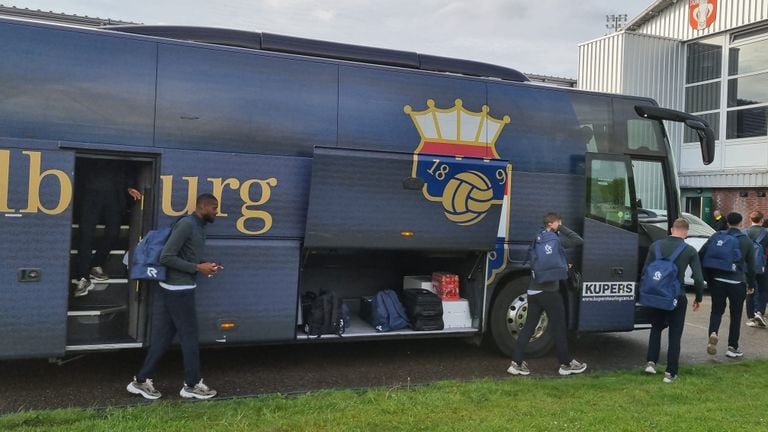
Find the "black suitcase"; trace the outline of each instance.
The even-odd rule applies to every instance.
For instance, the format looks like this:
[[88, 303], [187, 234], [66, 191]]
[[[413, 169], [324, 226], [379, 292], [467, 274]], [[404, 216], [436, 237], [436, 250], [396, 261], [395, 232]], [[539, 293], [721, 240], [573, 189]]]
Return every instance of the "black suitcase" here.
[[412, 320], [412, 329], [415, 331], [428, 331], [443, 330], [444, 324], [442, 316], [432, 316], [428, 317], [420, 317], [416, 319]]
[[442, 301], [437, 295], [426, 289], [404, 289], [402, 296], [402, 302], [406, 310], [407, 315], [412, 322], [419, 318], [430, 317], [437, 317], [442, 318], [443, 312]]

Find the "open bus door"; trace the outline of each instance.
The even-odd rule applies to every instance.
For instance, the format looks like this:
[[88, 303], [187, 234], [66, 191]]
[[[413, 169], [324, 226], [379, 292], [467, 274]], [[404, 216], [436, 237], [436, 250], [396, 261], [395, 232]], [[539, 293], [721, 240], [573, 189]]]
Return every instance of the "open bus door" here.
[[71, 207], [73, 190], [71, 177], [74, 167], [75, 158], [73, 152], [14, 148], [13, 143], [0, 141], [0, 250], [0, 328], [2, 332], [0, 339], [0, 358], [20, 358], [61, 356], [65, 353], [68, 291], [64, 288], [69, 285], [69, 259]]
[[579, 298], [578, 331], [626, 331], [634, 329], [635, 294], [638, 256], [637, 206], [630, 158], [624, 156], [587, 153], [586, 210], [583, 233], [584, 241], [582, 263], [583, 282]]

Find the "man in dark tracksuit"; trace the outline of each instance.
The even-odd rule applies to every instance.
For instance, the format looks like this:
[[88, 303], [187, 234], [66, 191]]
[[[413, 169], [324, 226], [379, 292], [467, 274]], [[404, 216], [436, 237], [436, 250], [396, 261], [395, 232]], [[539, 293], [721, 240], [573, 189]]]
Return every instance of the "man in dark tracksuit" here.
[[[91, 280], [104, 281], [109, 279], [108, 275], [104, 273], [103, 268], [111, 248], [119, 234], [121, 219], [126, 205], [127, 195], [137, 201], [143, 195], [133, 187], [133, 175], [124, 161], [105, 159], [94, 159], [83, 162], [84, 166], [78, 172], [78, 194], [80, 198], [79, 235], [77, 273], [77, 286], [73, 296], [78, 297], [86, 295], [93, 287]], [[105, 225], [103, 238], [96, 248], [96, 253], [92, 254], [94, 237], [97, 223], [102, 219]]]
[[167, 267], [166, 278], [155, 291], [151, 341], [150, 347], [141, 370], [126, 388], [130, 393], [139, 394], [148, 399], [158, 399], [161, 395], [153, 386], [152, 377], [158, 363], [177, 334], [181, 345], [185, 372], [185, 381], [179, 395], [186, 398], [208, 399], [216, 395], [216, 391], [204, 384], [200, 374], [200, 366], [197, 323], [195, 299], [196, 277], [198, 273], [211, 277], [224, 267], [214, 263], [201, 261], [206, 238], [205, 225], [213, 222], [218, 210], [218, 200], [211, 194], [202, 194], [197, 199], [195, 212], [177, 221], [161, 253], [160, 263]]
[[712, 226], [716, 231], [720, 231], [728, 229], [728, 226], [726, 221], [719, 210], [714, 210], [713, 215], [714, 218]]
[[[528, 307], [526, 323], [518, 336], [513, 360], [507, 372], [514, 375], [529, 375], [530, 371], [524, 359], [525, 350], [543, 312], [547, 312], [548, 320], [555, 342], [558, 359], [560, 363], [559, 375], [568, 375], [581, 373], [586, 370], [588, 364], [579, 362], [569, 355], [564, 305], [562, 296], [560, 292], [560, 281], [537, 283], [532, 278], [527, 291]], [[544, 218], [545, 230], [557, 232], [561, 246], [565, 249], [583, 245], [583, 240], [579, 235], [562, 224], [562, 219], [558, 213], [548, 213]]]
[[[747, 291], [753, 290], [756, 284], [754, 264], [753, 260], [748, 259], [752, 252], [752, 241], [738, 229], [743, 217], [738, 213], [732, 212], [727, 215], [728, 233], [738, 239], [741, 258], [736, 265], [736, 270], [731, 272], [704, 267], [703, 272], [711, 293], [712, 307], [710, 318], [707, 351], [711, 356], [717, 353], [718, 334], [727, 299], [730, 315], [730, 324], [726, 356], [730, 358], [742, 357], [743, 353], [739, 345], [740, 329], [743, 307]], [[702, 247], [699, 253], [703, 265], [705, 265], [706, 252], [713, 238], [710, 238]]]
[[[680, 288], [678, 292], [676, 307], [670, 311], [655, 308], [651, 309], [651, 320], [652, 328], [650, 333], [645, 372], [651, 374], [656, 374], [656, 364], [660, 357], [661, 334], [665, 326], [669, 326], [667, 358], [666, 370], [663, 382], [670, 383], [677, 379], [681, 343], [688, 301], [684, 289], [684, 280], [686, 269], [691, 266], [696, 293], [692, 308], [694, 312], [698, 311], [702, 299], [704, 283], [699, 257], [694, 247], [687, 245], [675, 260]], [[662, 257], [670, 257], [688, 235], [689, 224], [685, 218], [679, 218], [674, 221], [670, 236], [658, 241]], [[642, 274], [645, 274], [645, 269], [658, 258], [655, 253], [655, 241], [648, 253]]]
[[[746, 300], [747, 322], [747, 326], [764, 328], [768, 327], [768, 324], [764, 316], [767, 302], [768, 304], [768, 271], [757, 275], [757, 268], [755, 277], [756, 283], [754, 290], [747, 292]], [[753, 211], [750, 214], [751, 227], [747, 229], [747, 234], [753, 242], [759, 239], [764, 250], [768, 250], [768, 231], [762, 226], [764, 221], [764, 215], [758, 211]]]

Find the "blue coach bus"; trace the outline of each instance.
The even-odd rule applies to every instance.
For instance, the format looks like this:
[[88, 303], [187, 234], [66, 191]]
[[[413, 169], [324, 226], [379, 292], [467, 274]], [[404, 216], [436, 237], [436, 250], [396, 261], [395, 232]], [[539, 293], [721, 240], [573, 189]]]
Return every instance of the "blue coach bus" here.
[[[208, 191], [220, 199], [220, 211], [208, 232], [207, 255], [227, 268], [215, 278], [198, 281], [198, 314], [201, 342], [210, 345], [339, 341], [338, 335], [309, 338], [300, 330], [302, 293], [332, 289], [350, 304], [354, 319], [342, 339], [437, 337], [485, 337], [509, 355], [526, 316], [526, 251], [546, 212], [554, 209], [586, 240], [572, 258], [581, 281], [562, 286], [571, 331], [630, 331], [647, 322], [636, 302], [638, 271], [650, 241], [666, 233], [641, 221], [645, 209], [665, 209], [670, 221], [680, 212], [675, 170], [662, 119], [684, 123], [700, 136], [705, 164], [713, 159], [712, 129], [700, 118], [660, 108], [650, 99], [588, 92], [532, 84], [518, 71], [490, 65], [413, 53], [306, 40], [263, 33], [197, 28], [140, 26], [90, 29], [0, 18], [0, 205], [0, 358], [60, 357], [78, 352], [132, 348], [147, 346], [151, 315], [150, 285], [128, 279], [122, 257], [150, 229], [165, 226], [193, 210], [195, 196]], [[73, 297], [81, 196], [78, 183], [90, 168], [108, 162], [132, 169], [143, 197], [122, 215], [121, 233], [105, 269], [110, 276], [86, 296]], [[464, 326], [430, 332], [402, 331], [380, 334], [356, 316], [358, 300], [384, 289], [401, 289], [404, 276], [428, 274], [441, 270], [460, 275], [460, 294], [469, 304], [471, 320]], [[529, 350], [540, 355], [553, 345], [545, 315], [538, 325]]]

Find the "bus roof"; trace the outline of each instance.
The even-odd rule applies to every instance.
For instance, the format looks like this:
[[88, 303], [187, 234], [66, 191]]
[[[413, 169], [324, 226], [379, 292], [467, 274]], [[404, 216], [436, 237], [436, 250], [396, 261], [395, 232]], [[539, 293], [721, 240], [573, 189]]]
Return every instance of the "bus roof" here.
[[285, 53], [324, 58], [400, 67], [481, 77], [496, 78], [508, 81], [525, 82], [529, 80], [524, 74], [514, 69], [481, 62], [429, 55], [411, 52], [316, 40], [268, 33], [251, 32], [239, 30], [201, 27], [177, 26], [124, 25], [103, 27], [103, 29], [142, 35], [259, 50]]

